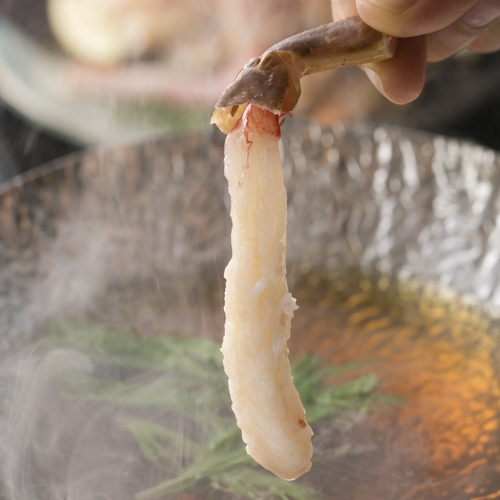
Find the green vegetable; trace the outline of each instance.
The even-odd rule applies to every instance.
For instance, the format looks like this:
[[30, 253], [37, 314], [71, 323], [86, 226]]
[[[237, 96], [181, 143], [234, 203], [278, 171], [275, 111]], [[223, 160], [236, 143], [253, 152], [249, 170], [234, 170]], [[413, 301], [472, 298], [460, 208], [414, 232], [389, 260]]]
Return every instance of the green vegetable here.
[[[119, 425], [134, 437], [145, 458], [157, 467], [165, 471], [166, 481], [135, 495], [138, 500], [163, 497], [184, 491], [194, 491], [200, 482], [214, 490], [249, 499], [311, 500], [321, 498], [301, 482], [284, 482], [256, 465], [246, 453], [240, 432], [231, 411], [226, 379], [222, 369], [222, 357], [219, 343], [205, 339], [184, 339], [174, 336], [146, 339], [89, 326], [62, 325], [56, 328], [49, 340], [57, 346], [77, 349], [87, 354], [96, 364], [95, 373], [83, 390], [68, 386], [65, 396], [116, 403], [132, 409], [147, 408], [164, 410], [168, 415], [164, 422], [188, 421], [195, 432], [180, 432], [175, 426], [161, 425], [141, 417], [126, 415], [119, 418]], [[361, 376], [340, 385], [331, 384], [331, 379], [356, 367], [323, 367], [320, 359], [308, 354], [293, 366], [294, 380], [311, 423], [338, 416], [344, 409], [366, 411], [376, 402], [383, 401], [383, 397], [374, 393], [378, 380], [371, 374]], [[109, 369], [122, 369], [121, 381], [109, 376]]]

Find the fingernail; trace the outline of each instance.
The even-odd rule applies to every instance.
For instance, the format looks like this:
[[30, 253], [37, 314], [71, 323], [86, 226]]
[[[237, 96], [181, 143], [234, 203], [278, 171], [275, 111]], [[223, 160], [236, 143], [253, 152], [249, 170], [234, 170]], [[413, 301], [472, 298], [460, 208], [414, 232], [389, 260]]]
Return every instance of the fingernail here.
[[397, 13], [400, 13], [405, 11], [417, 2], [417, 0], [361, 0], [366, 6], [371, 7], [381, 8], [386, 10], [390, 10]]
[[461, 21], [474, 30], [484, 29], [486, 28], [500, 17], [500, 5], [498, 0], [484, 0], [480, 1], [461, 17]]

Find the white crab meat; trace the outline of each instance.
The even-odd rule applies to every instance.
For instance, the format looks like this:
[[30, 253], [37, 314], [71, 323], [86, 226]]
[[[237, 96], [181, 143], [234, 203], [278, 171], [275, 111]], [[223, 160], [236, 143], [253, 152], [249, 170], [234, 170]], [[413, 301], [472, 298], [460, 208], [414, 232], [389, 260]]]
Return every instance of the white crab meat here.
[[312, 447], [311, 440], [313, 433], [305, 418], [305, 412], [293, 383], [287, 347], [293, 313], [297, 307], [295, 300], [289, 292], [286, 280], [286, 239], [287, 199], [278, 147], [280, 132], [278, 117], [271, 112], [249, 105], [237, 125], [227, 136], [225, 147], [225, 174], [228, 180], [231, 199], [231, 215], [233, 226], [231, 236], [233, 255], [225, 271], [226, 284], [225, 301], [226, 324], [222, 349], [233, 409], [249, 454], [261, 465], [283, 479], [290, 480], [296, 479], [311, 468]]

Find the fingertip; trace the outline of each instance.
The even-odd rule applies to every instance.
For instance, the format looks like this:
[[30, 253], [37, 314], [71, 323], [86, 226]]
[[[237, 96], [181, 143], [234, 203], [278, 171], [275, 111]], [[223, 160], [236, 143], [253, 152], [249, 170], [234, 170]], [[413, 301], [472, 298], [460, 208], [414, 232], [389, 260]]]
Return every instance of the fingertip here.
[[363, 68], [374, 85], [384, 96], [392, 102], [398, 104], [406, 104], [415, 100], [421, 93], [425, 82], [426, 68], [426, 40], [424, 36], [419, 37], [402, 39], [399, 40], [398, 47], [393, 58], [385, 61], [368, 65]]
[[356, 0], [331, 0], [332, 17], [334, 22], [358, 15], [356, 7]]

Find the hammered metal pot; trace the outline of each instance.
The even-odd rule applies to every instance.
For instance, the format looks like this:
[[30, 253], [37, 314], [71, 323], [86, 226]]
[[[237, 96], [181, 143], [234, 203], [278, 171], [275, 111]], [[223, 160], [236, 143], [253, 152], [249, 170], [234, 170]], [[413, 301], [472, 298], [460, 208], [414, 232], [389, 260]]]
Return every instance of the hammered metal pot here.
[[[319, 458], [303, 481], [316, 488], [327, 499], [481, 499], [500, 498], [500, 387], [498, 346], [500, 299], [500, 156], [473, 144], [402, 129], [358, 125], [348, 129], [338, 124], [328, 128], [290, 121], [283, 129], [282, 153], [289, 199], [288, 265], [291, 288], [299, 302], [290, 345], [292, 358], [310, 350], [328, 363], [366, 362], [380, 379], [381, 390], [403, 399], [401, 403], [374, 415], [347, 417], [339, 429], [316, 429], [315, 445]], [[223, 328], [223, 270], [230, 256], [227, 186], [223, 174], [223, 137], [211, 129], [105, 150], [93, 150], [57, 161], [3, 186], [0, 197], [0, 341], [3, 358], [26, 348], [54, 324], [66, 321], [87, 321], [147, 337], [179, 332], [188, 337], [221, 339]], [[25, 491], [31, 477], [28, 461], [8, 463], [15, 454], [7, 450], [2, 461], [6, 494], [13, 498], [46, 498]], [[43, 480], [57, 486], [58, 498], [99, 498], [101, 492], [90, 487], [65, 492], [66, 465], [59, 465], [56, 472], [49, 469]], [[133, 481], [121, 477], [122, 487], [109, 490], [106, 498], [126, 499], [151, 484], [147, 474]], [[10, 440], [10, 446], [31, 450], [30, 433]], [[337, 458], [326, 467], [320, 456], [337, 449]], [[126, 453], [112, 471], [126, 468]], [[9, 393], [2, 392], [3, 404], [8, 405]], [[97, 457], [95, 468], [106, 468]]]

